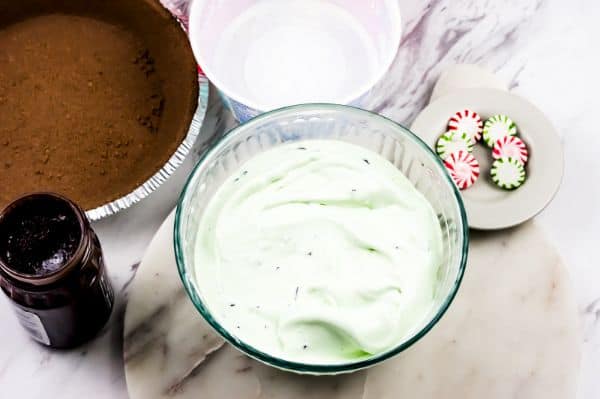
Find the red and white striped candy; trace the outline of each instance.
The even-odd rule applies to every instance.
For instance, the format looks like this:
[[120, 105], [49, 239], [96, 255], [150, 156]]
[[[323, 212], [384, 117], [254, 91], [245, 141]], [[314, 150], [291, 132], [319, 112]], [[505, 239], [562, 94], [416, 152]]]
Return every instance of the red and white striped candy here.
[[457, 112], [450, 120], [448, 124], [448, 130], [453, 131], [457, 131], [460, 133], [467, 133], [474, 144], [481, 139], [484, 125], [481, 116], [473, 111], [466, 109], [466, 110]]
[[443, 162], [449, 171], [452, 178], [460, 190], [466, 189], [472, 186], [478, 178], [480, 174], [480, 167], [478, 162], [472, 154], [464, 151], [460, 151], [452, 154]]
[[513, 136], [506, 136], [496, 141], [496, 142], [493, 148], [492, 155], [494, 159], [507, 158], [513, 158], [519, 161], [524, 165], [527, 163], [529, 156], [528, 149], [526, 145], [520, 138]]

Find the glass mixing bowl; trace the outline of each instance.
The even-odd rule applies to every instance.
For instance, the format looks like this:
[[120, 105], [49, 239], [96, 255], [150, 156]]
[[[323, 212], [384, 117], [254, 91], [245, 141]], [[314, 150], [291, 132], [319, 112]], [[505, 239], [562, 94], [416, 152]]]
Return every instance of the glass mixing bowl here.
[[[307, 104], [288, 107], [266, 113], [234, 129], [212, 146], [198, 163], [189, 178], [179, 200], [175, 218], [174, 241], [177, 265], [183, 284], [194, 305], [207, 322], [232, 345], [253, 358], [272, 366], [297, 373], [316, 374], [335, 374], [356, 371], [379, 363], [405, 350], [421, 338], [437, 323], [448, 308], [458, 290], [465, 269], [468, 249], [468, 224], [460, 194], [440, 160], [426, 144], [408, 130], [395, 122], [373, 113], [352, 107], [328, 104]], [[256, 349], [250, 342], [244, 342], [220, 324], [204, 301], [196, 283], [194, 262], [197, 228], [206, 206], [220, 185], [246, 161], [257, 154], [284, 143], [310, 139], [341, 140], [362, 146], [381, 155], [401, 170], [414, 185], [429, 201], [436, 211], [443, 234], [443, 261], [438, 274], [439, 280], [432, 309], [414, 333], [388, 351], [363, 360], [340, 364], [305, 364], [282, 359]]]

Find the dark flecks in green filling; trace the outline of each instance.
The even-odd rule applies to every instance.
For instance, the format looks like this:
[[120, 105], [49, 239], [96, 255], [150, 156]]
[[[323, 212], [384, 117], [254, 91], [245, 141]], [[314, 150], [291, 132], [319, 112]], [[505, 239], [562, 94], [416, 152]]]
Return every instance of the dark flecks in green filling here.
[[308, 347], [309, 346], [305, 344], [304, 346], [303, 344], [303, 348], [305, 351]]
[[231, 305], [230, 303], [230, 307], [235, 307], [236, 305], [232, 303]]
[[[248, 171], [246, 170], [245, 169], [242, 173], [242, 176], [247, 175]], [[238, 182], [240, 180], [241, 176], [240, 177], [236, 177], [234, 180], [234, 182]]]
[[367, 159], [363, 159], [363, 160], [366, 164], [370, 165], [370, 161]]
[[274, 203], [264, 206], [263, 210], [268, 210], [283, 206], [291, 205], [322, 206], [345, 208], [362, 208], [373, 209], [382, 208], [393, 204], [392, 200], [386, 199], [380, 200], [376, 202], [367, 199], [363, 199], [352, 197], [353, 198], [341, 199], [327, 199], [325, 200], [321, 199], [317, 201], [303, 200], [288, 200]]
[[296, 149], [301, 150], [307, 150], [307, 148], [305, 147], [299, 147]]
[[308, 256], [312, 256], [312, 252], [308, 252], [307, 254]]
[[295, 295], [294, 300], [297, 300], [299, 291], [299, 287], [297, 286], [295, 291]]

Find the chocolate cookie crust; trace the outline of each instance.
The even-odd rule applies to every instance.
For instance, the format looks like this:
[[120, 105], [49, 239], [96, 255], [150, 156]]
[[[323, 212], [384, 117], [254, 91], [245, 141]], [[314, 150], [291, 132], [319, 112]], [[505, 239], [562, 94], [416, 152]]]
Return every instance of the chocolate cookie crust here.
[[0, 184], [0, 209], [21, 194], [34, 191], [55, 191], [75, 200], [85, 209], [91, 209], [116, 199], [134, 190], [163, 166], [185, 137], [197, 105], [198, 89], [196, 65], [186, 36], [172, 16], [155, 0], [19, 0], [0, 4]]

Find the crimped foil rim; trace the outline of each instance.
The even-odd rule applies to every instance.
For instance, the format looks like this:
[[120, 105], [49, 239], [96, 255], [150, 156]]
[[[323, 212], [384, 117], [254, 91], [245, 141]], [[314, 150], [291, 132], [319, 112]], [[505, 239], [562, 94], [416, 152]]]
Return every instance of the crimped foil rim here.
[[207, 108], [209, 92], [209, 86], [207, 78], [200, 74], [198, 74], [199, 89], [198, 104], [186, 136], [174, 153], [162, 168], [132, 192], [124, 196], [113, 201], [93, 209], [86, 211], [87, 217], [92, 221], [97, 221], [117, 213], [132, 206], [147, 197], [166, 181], [184, 161], [191, 151], [199, 135], [205, 116]]
[[[132, 192], [122, 197], [94, 209], [86, 211], [86, 215], [90, 221], [97, 221], [113, 215], [132, 206], [147, 197], [165, 182], [177, 169], [184, 161], [191, 151], [198, 137], [207, 111], [209, 94], [209, 81], [199, 70], [198, 77], [199, 88], [198, 93], [197, 109], [194, 114], [186, 136], [174, 153], [162, 168]], [[187, 35], [188, 31], [185, 21], [186, 17], [185, 13], [180, 13], [180, 15], [175, 15], [172, 8], [165, 4], [164, 0], [160, 0], [160, 4], [170, 13]]]

